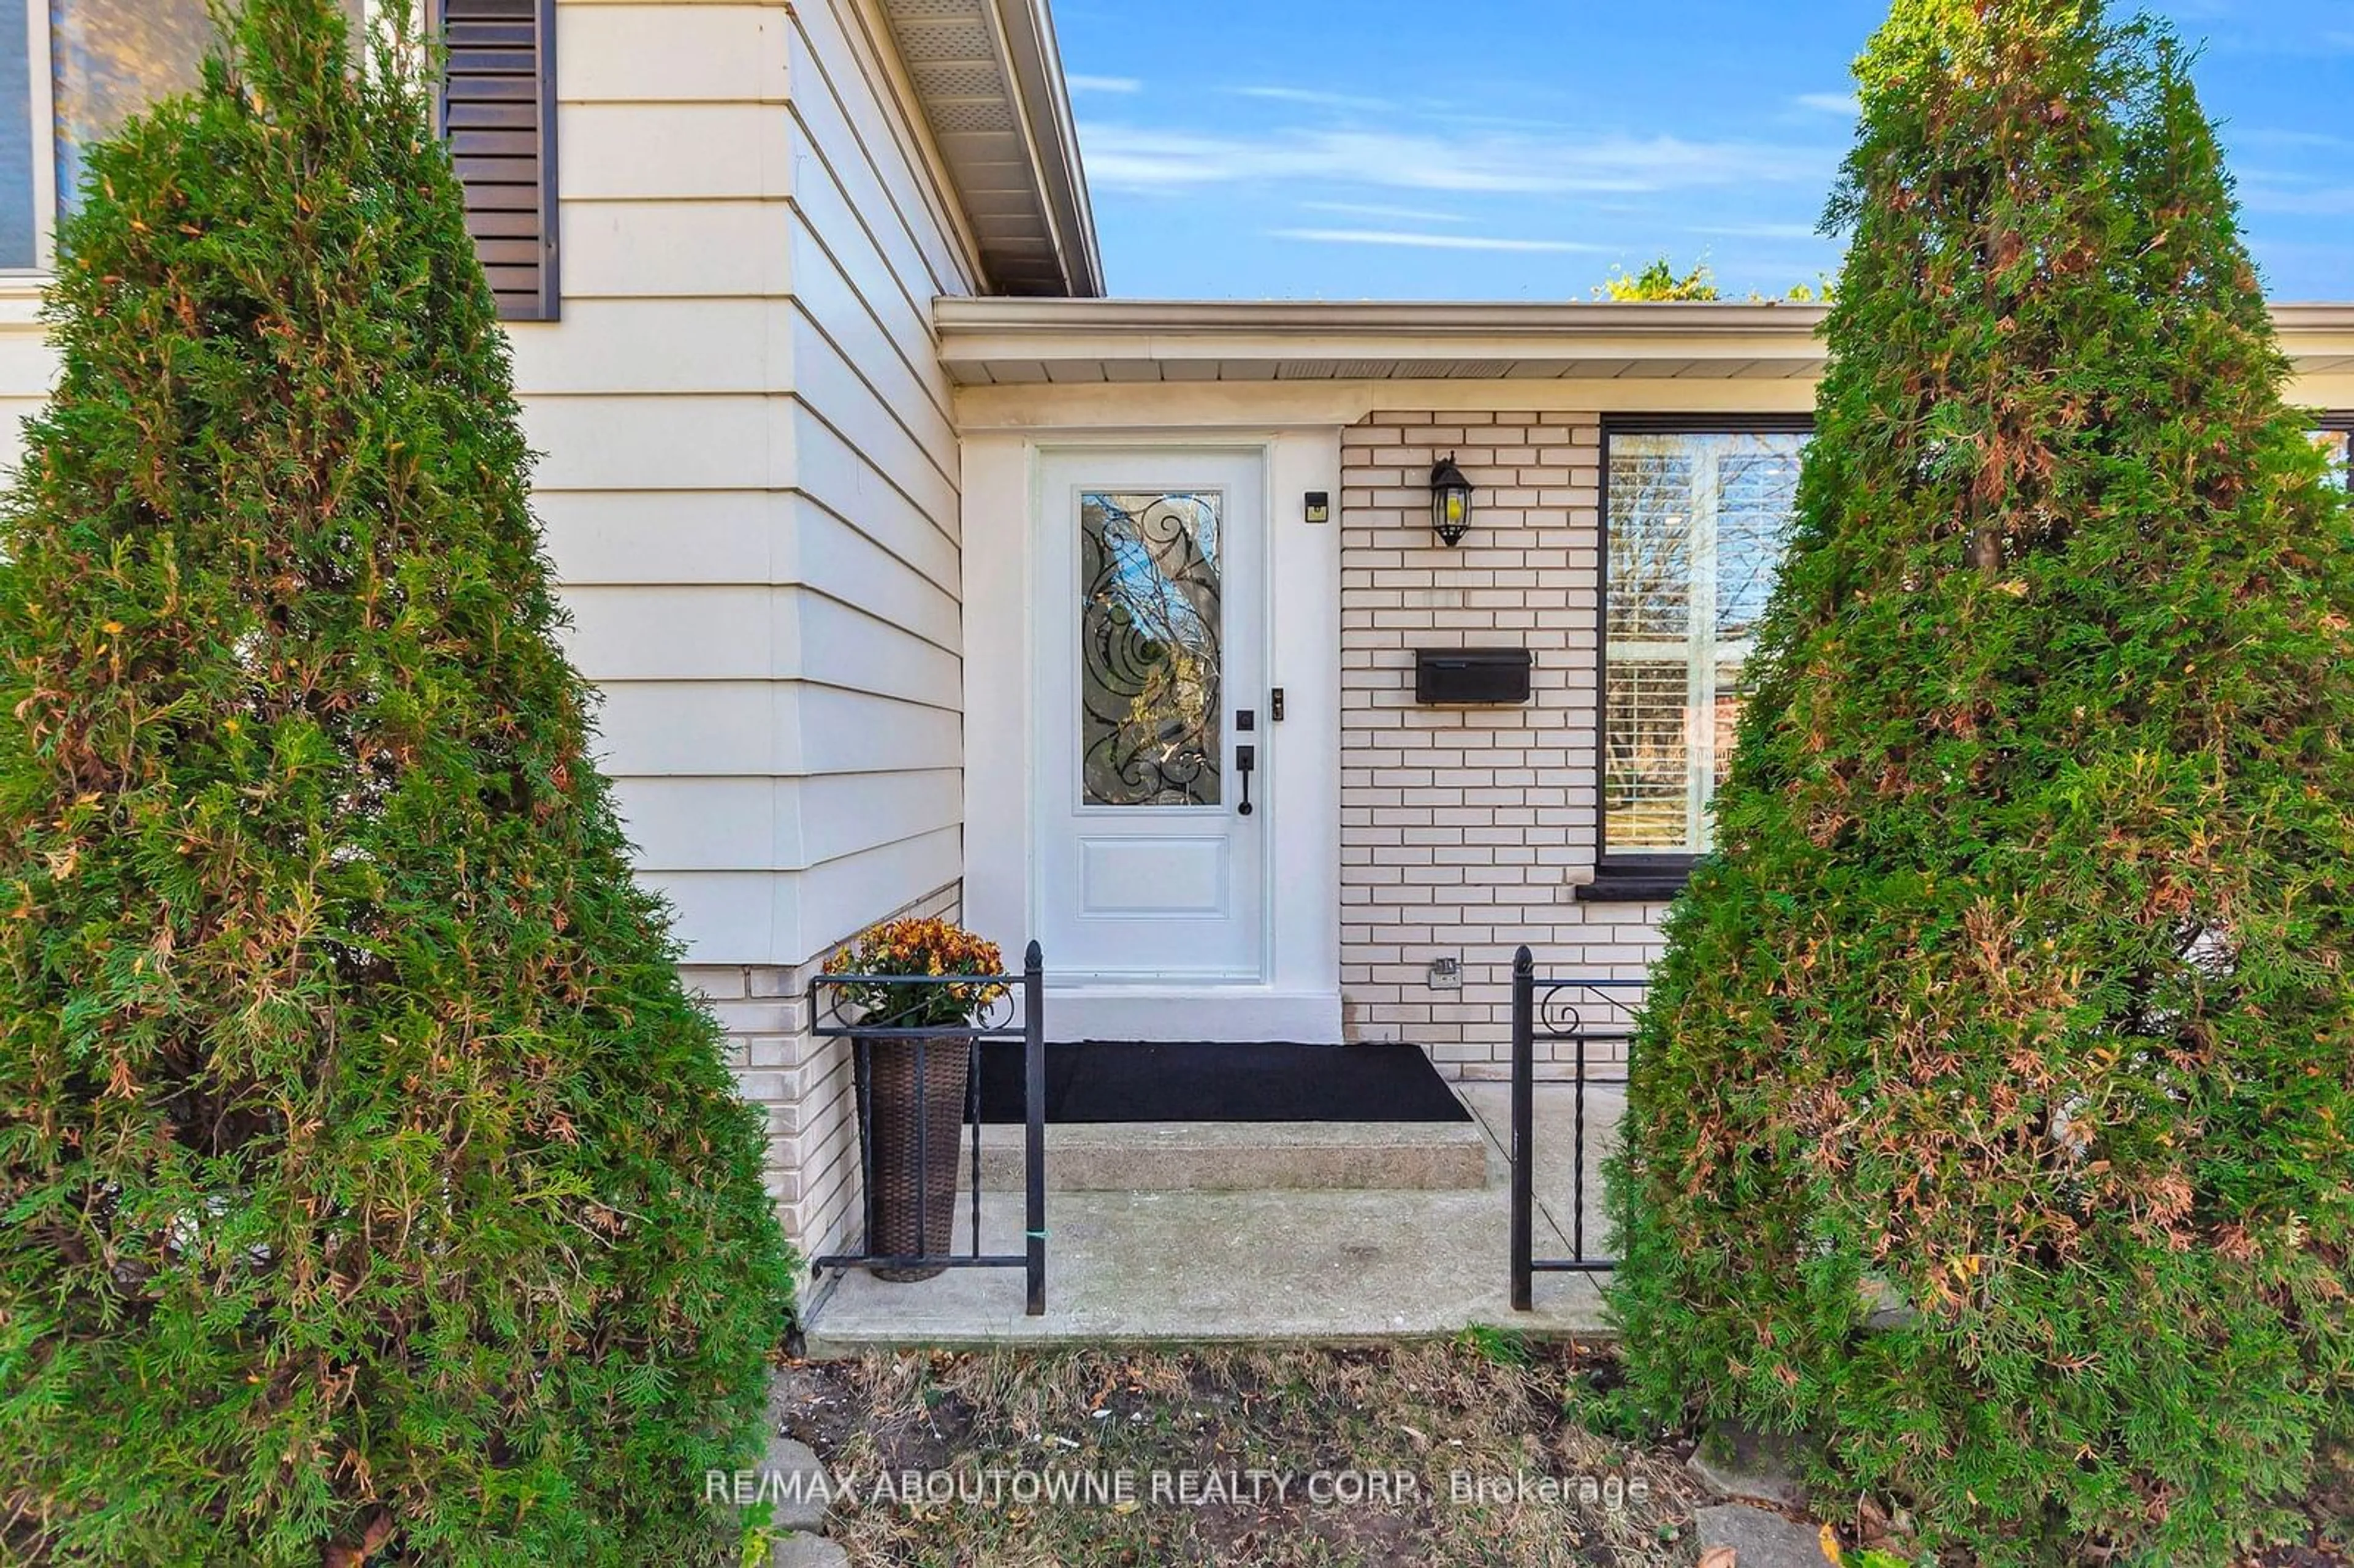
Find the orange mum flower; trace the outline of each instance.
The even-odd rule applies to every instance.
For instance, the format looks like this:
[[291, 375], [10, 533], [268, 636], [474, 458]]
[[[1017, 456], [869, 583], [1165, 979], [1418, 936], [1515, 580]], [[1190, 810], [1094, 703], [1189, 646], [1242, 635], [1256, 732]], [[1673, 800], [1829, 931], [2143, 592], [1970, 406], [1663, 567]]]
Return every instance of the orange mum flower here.
[[[1005, 995], [1003, 959], [999, 946], [940, 917], [910, 917], [885, 922], [870, 928], [826, 959], [822, 971], [829, 976], [878, 976], [876, 983], [845, 985], [843, 994], [862, 1008], [867, 1021], [882, 1027], [930, 1027], [970, 1022], [976, 1014]], [[940, 984], [880, 983], [889, 978], [944, 981]], [[975, 977], [997, 983], [953, 984], [956, 977]]]

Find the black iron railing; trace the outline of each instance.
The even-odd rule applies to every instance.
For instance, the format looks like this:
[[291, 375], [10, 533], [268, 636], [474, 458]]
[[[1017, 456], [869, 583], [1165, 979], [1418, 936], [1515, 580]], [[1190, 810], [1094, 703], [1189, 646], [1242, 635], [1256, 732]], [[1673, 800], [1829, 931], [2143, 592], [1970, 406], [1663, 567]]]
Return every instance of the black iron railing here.
[[[1588, 1088], [1627, 1084], [1622, 1054], [1633, 1036], [1636, 1010], [1648, 981], [1538, 976], [1530, 948], [1517, 950], [1512, 973], [1511, 1155], [1511, 1287], [1514, 1309], [1532, 1310], [1532, 1276], [1538, 1272], [1603, 1273], [1616, 1267], [1616, 1258], [1588, 1253], [1586, 1234]], [[1570, 1213], [1566, 1219], [1569, 1255], [1546, 1258], [1534, 1257], [1534, 1050], [1537, 1040], [1572, 1044], [1574, 1064]], [[1597, 1074], [1589, 1061], [1590, 1049], [1612, 1047], [1614, 1073]]]
[[[812, 1033], [821, 1038], [849, 1038], [853, 1044], [866, 1225], [859, 1252], [828, 1255], [813, 1261], [812, 1275], [830, 1269], [1023, 1268], [1026, 1277], [1028, 1316], [1044, 1313], [1046, 1229], [1044, 1122], [1045, 1091], [1042, 949], [1031, 942], [1021, 975], [932, 977], [826, 975], [811, 982]], [[970, 1139], [970, 1238], [969, 1251], [933, 1252], [929, 1242], [930, 1118], [919, 1104], [915, 1119], [918, 1253], [875, 1254], [878, 1189], [875, 1175], [874, 1052], [878, 1045], [912, 1048], [916, 1085], [925, 1086], [928, 1053], [947, 1048], [968, 1053], [967, 1090], [960, 1128]], [[1018, 1040], [1023, 1044], [1024, 1155], [1024, 1248], [1018, 1254], [984, 1254], [981, 1240], [981, 1058], [982, 1041]], [[893, 990], [946, 986], [997, 995], [975, 1021], [903, 1028], [843, 1015], [846, 994], [878, 987]]]

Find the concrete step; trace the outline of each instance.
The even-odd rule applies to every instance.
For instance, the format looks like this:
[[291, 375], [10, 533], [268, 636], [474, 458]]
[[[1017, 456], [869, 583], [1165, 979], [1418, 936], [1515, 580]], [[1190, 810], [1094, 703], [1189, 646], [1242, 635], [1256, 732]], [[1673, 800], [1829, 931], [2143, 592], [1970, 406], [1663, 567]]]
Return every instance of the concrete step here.
[[[1045, 1129], [1047, 1186], [1051, 1192], [1447, 1191], [1483, 1189], [1491, 1179], [1490, 1140], [1477, 1119], [1459, 1123], [1211, 1122], [1049, 1125]], [[1019, 1192], [1023, 1181], [1023, 1129], [1017, 1126], [989, 1126], [982, 1128], [983, 1191]]]
[[[817, 1358], [928, 1345], [969, 1349], [1001, 1344], [1100, 1345], [1108, 1342], [1221, 1342], [1290, 1340], [1353, 1344], [1394, 1336], [1448, 1335], [1473, 1324], [1507, 1325], [1524, 1332], [1596, 1338], [1612, 1334], [1595, 1276], [1540, 1275], [1532, 1314], [1514, 1312], [1510, 1298], [1508, 1195], [1500, 1186], [1479, 1191], [1101, 1192], [1049, 1195], [1045, 1316], [1025, 1317], [1023, 1272], [1017, 1268], [953, 1268], [929, 1282], [894, 1285], [859, 1270], [826, 1276], [805, 1301], [807, 1352]], [[982, 1245], [991, 1253], [1021, 1251], [1024, 1221], [1019, 1194], [996, 1191], [982, 1194]], [[1534, 1245], [1543, 1256], [1565, 1252], [1565, 1240], [1540, 1211]], [[971, 1240], [960, 1201], [956, 1245], [962, 1251]]]

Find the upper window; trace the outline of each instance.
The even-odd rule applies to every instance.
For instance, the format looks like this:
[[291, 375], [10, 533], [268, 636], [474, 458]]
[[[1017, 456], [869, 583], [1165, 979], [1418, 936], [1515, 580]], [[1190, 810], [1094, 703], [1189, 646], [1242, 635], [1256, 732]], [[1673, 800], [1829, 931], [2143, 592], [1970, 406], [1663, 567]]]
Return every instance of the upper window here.
[[87, 147], [156, 97], [194, 85], [210, 30], [204, 0], [0, 0], [0, 271], [32, 271], [47, 266], [55, 214], [79, 187]]
[[2316, 433], [2316, 439], [2331, 458], [2334, 468], [2341, 482], [2354, 489], [2354, 418], [2343, 422], [2334, 424]]
[[[0, 271], [40, 271], [51, 263], [56, 212], [71, 205], [83, 179], [88, 148], [160, 98], [196, 88], [211, 35], [207, 0], [0, 0]], [[451, 80], [440, 108], [467, 196], [469, 222], [504, 314], [519, 319], [553, 319], [557, 313], [552, 132], [552, 0], [444, 0], [437, 13], [448, 33]], [[368, 0], [341, 0], [355, 29], [365, 24]]]
[[33, 26], [28, 20], [27, 0], [0, 0], [0, 271], [27, 271], [39, 264], [43, 215], [36, 176], [37, 154], [34, 132], [32, 50]]
[[202, 62], [213, 35], [205, 0], [48, 0], [56, 191], [68, 207], [82, 185], [87, 151], [143, 110], [167, 95], [190, 91], [199, 84]]
[[[206, 0], [0, 0], [0, 270], [30, 271], [48, 266], [55, 214], [71, 205], [83, 179], [88, 148], [163, 96], [195, 88], [212, 33]], [[355, 16], [362, 0], [347, 0]]]
[[1711, 848], [1712, 798], [1729, 763], [1745, 685], [1744, 666], [1789, 534], [1806, 434], [1795, 428], [1663, 429], [1625, 424], [1606, 429], [1606, 570], [1602, 855], [1621, 863], [1683, 862]]

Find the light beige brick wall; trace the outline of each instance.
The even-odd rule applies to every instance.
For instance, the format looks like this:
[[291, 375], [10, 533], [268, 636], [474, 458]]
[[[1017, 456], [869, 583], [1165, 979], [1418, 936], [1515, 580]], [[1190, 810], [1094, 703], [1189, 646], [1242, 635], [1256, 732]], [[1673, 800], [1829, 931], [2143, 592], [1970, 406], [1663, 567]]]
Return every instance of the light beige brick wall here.
[[[1543, 970], [1639, 980], [1659, 950], [1659, 905], [1578, 902], [1575, 889], [1593, 878], [1597, 847], [1601, 429], [1596, 414], [1380, 412], [1343, 434], [1342, 531], [1342, 990], [1351, 1038], [1421, 1043], [1450, 1077], [1500, 1077], [1509, 1074], [1510, 968], [1516, 946], [1530, 944]], [[1426, 708], [1414, 703], [1415, 649], [1525, 645], [1534, 653], [1533, 702], [1526, 707]], [[1434, 461], [1452, 454], [1476, 489], [1472, 532], [1458, 548], [1443, 547], [1431, 529], [1428, 477]], [[1440, 957], [1462, 961], [1460, 991], [1433, 990], [1429, 966]], [[1540, 1075], [1567, 1072], [1539, 1043]]]
[[[824, 960], [822, 957], [792, 969], [761, 966], [686, 966], [681, 970], [688, 984], [707, 998], [729, 1039], [731, 1063], [746, 1097], [764, 1109], [770, 1128], [766, 1178], [788, 1236], [806, 1259], [857, 1243], [862, 1209], [852, 1055], [848, 1040], [817, 1037], [811, 1031], [810, 984]], [[897, 915], [957, 918], [960, 909], [960, 888], [952, 884], [898, 911]]]

